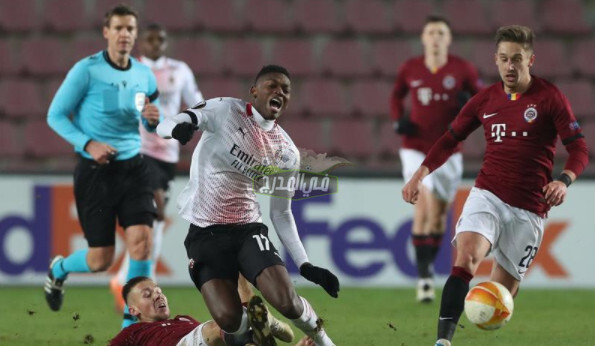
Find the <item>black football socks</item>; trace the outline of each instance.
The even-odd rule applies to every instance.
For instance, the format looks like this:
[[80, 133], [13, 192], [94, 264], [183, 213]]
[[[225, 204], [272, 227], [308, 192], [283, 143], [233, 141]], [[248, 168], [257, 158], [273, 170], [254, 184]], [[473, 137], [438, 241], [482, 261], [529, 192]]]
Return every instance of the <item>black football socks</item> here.
[[412, 235], [413, 243], [415, 250], [418, 273], [419, 278], [431, 278], [432, 274], [431, 265], [433, 261], [433, 241], [431, 237], [426, 235]]
[[450, 275], [446, 282], [443, 290], [438, 324], [437, 339], [443, 339], [452, 340], [459, 319], [464, 309], [464, 299], [469, 290], [469, 283], [474, 276], [461, 267], [453, 267]]

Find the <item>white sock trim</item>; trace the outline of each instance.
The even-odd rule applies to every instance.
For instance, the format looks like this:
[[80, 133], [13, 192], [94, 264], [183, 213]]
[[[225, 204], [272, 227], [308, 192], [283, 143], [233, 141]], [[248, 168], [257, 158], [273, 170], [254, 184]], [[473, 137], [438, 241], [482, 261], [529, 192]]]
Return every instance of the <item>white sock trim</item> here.
[[239, 327], [235, 332], [229, 333], [227, 334], [231, 334], [237, 336], [238, 336], [242, 335], [248, 331], [248, 318], [246, 308], [243, 308], [242, 318], [241, 319], [241, 323]]
[[118, 271], [116, 275], [117, 276], [117, 280], [120, 285], [125, 285], [127, 281], [126, 279], [128, 275], [130, 257], [128, 251], [126, 251], [119, 270]]
[[161, 221], [155, 220], [153, 227], [153, 246], [151, 256], [152, 261], [151, 272], [150, 277], [156, 282], [156, 272], [157, 262], [161, 252], [165, 225], [165, 221]]
[[309, 303], [306, 299], [300, 296], [303, 306], [303, 310], [302, 314], [298, 319], [301, 321], [307, 321], [311, 318], [314, 311], [310, 304]]

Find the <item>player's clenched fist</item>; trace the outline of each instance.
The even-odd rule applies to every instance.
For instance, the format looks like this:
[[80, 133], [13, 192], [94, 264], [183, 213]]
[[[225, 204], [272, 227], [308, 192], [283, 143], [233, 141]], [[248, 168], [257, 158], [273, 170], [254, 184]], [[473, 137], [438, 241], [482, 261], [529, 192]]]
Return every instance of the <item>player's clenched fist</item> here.
[[146, 119], [150, 126], [156, 126], [158, 125], [160, 116], [158, 107], [150, 102], [149, 98], [145, 98], [145, 105], [142, 111], [142, 116]]
[[557, 206], [563, 203], [566, 195], [568, 186], [577, 178], [574, 173], [568, 170], [564, 170], [558, 179], [550, 182], [544, 186], [542, 190], [544, 194], [545, 201], [547, 202], [549, 206]]
[[309, 263], [304, 263], [300, 268], [300, 274], [306, 279], [319, 285], [324, 288], [327, 293], [333, 297], [337, 299], [340, 288], [338, 278], [334, 274], [327, 269], [315, 266]]
[[84, 149], [96, 162], [102, 165], [105, 164], [109, 164], [113, 160], [114, 160], [117, 154], [117, 150], [112, 146], [108, 144], [92, 140], [90, 140], [86, 145]]
[[414, 174], [410, 180], [406, 184], [402, 190], [402, 196], [404, 201], [408, 203], [414, 204], [417, 202], [419, 195], [419, 187], [422, 181], [429, 173], [429, 169], [425, 166], [421, 166]]
[[178, 124], [173, 128], [172, 133], [172, 138], [176, 139], [177, 140], [183, 145], [184, 145], [192, 139], [193, 135], [196, 130], [196, 126], [190, 123], [185, 122], [183, 123]]

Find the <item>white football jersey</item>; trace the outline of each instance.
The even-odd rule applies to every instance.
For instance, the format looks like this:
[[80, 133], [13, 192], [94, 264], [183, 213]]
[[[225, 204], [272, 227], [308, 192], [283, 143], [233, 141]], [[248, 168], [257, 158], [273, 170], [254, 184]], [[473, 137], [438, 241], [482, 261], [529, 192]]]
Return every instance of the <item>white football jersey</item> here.
[[197, 115], [198, 128], [204, 132], [193, 153], [190, 171], [190, 180], [178, 200], [181, 217], [198, 226], [203, 227], [215, 224], [242, 224], [261, 221], [261, 213], [254, 190], [253, 179], [268, 167], [276, 167], [287, 170], [299, 169], [299, 152], [287, 133], [274, 121], [264, 119], [249, 103], [236, 98], [219, 98], [209, 100], [189, 111]]
[[[180, 123], [194, 123], [203, 133], [193, 153], [190, 171], [190, 179], [178, 199], [178, 207], [183, 218], [195, 225], [205, 227], [216, 224], [243, 224], [262, 221], [260, 208], [256, 196], [252, 178], [269, 174], [276, 168], [284, 170], [298, 170], [300, 166], [300, 153], [286, 132], [274, 121], [264, 119], [250, 103], [234, 98], [217, 98], [206, 101], [170, 118], [166, 118], [157, 126], [157, 133], [164, 138], [171, 138], [173, 130]], [[291, 208], [291, 198], [271, 197], [270, 214], [276, 233], [298, 267], [307, 262], [308, 257], [299, 236]], [[288, 187], [286, 196], [291, 197], [294, 193]]]
[[[181, 110], [182, 100], [188, 108], [203, 100], [203, 96], [197, 86], [193, 73], [186, 63], [173, 59], [164, 56], [155, 61], [143, 56], [138, 60], [151, 68], [156, 77], [159, 93], [160, 111], [165, 118], [177, 114]], [[141, 142], [141, 153], [165, 162], [176, 163], [179, 161], [179, 145], [178, 141], [161, 138], [157, 134], [148, 132], [141, 124], [140, 128]]]

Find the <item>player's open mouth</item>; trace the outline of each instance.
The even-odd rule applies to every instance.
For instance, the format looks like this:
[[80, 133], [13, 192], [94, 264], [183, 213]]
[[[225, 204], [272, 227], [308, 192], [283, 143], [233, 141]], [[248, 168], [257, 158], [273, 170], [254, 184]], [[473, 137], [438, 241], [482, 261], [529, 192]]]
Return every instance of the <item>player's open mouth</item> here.
[[269, 101], [269, 105], [273, 110], [277, 112], [281, 109], [283, 102], [282, 100], [275, 98], [274, 98]]
[[514, 74], [506, 74], [505, 77], [506, 81], [510, 82], [514, 82], [516, 79], [516, 75]]
[[159, 300], [156, 305], [157, 309], [163, 309], [167, 307], [167, 305], [165, 301], [163, 300]]

